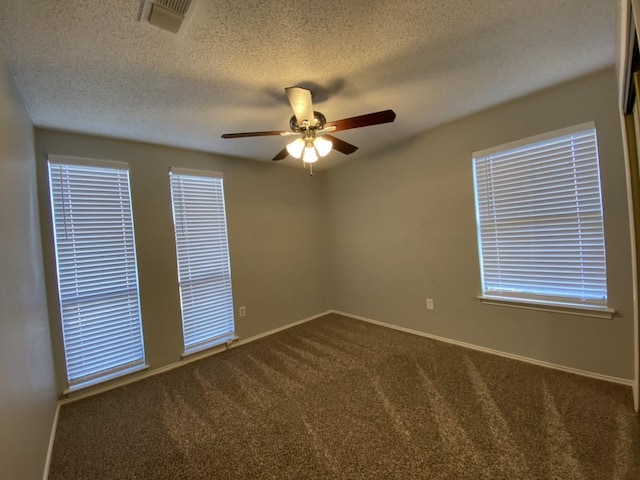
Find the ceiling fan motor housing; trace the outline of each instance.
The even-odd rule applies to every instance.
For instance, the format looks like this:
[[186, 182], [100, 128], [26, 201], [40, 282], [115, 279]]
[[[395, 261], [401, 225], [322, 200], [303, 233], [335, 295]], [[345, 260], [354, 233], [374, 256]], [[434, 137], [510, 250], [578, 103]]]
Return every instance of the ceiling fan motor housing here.
[[326, 117], [320, 112], [314, 110], [314, 116], [313, 123], [310, 122], [309, 128], [303, 125], [299, 125], [295, 115], [290, 118], [289, 126], [292, 131], [297, 133], [303, 130], [319, 130], [323, 129], [326, 123]]

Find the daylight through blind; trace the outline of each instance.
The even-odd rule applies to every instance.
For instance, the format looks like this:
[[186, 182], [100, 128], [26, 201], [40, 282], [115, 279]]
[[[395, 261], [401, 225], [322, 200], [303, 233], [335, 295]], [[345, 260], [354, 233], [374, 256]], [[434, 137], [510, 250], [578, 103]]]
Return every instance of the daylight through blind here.
[[82, 164], [66, 163], [66, 159], [49, 160], [50, 193], [53, 218], [59, 295], [68, 381], [70, 387], [82, 386], [111, 378], [144, 367], [144, 358], [132, 210], [129, 187], [129, 174], [127, 165], [118, 163]]
[[223, 186], [222, 176], [214, 173], [172, 169], [170, 178], [177, 253], [185, 354], [229, 341], [234, 338], [235, 333], [229, 257]]
[[510, 297], [566, 303], [605, 305], [607, 298], [605, 247], [596, 133], [592, 123], [549, 135], [530, 143], [474, 154], [475, 187], [483, 289], [484, 295]]

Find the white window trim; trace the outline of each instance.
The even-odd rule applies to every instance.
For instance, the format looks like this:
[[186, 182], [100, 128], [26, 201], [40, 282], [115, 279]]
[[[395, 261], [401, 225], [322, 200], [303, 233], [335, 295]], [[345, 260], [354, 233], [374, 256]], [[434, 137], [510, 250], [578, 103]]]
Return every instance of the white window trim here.
[[[486, 294], [482, 294], [477, 297], [483, 304], [509, 307], [590, 317], [609, 319], [613, 318], [616, 313], [615, 309], [609, 308], [605, 301], [600, 306], [596, 303], [582, 304], [576, 299], [554, 302], [546, 298], [538, 299], [533, 295], [522, 294], [512, 297], [505, 292], [505, 296]], [[592, 129], [596, 130], [595, 122], [592, 121], [540, 134], [471, 153], [474, 159], [514, 149], [544, 141]], [[476, 208], [478, 248], [481, 284], [484, 285], [484, 273], [481, 236], [481, 226], [478, 209]], [[475, 166], [474, 167], [474, 200], [477, 205], [477, 186]]]
[[[185, 358], [195, 354], [201, 353], [206, 350], [224, 345], [228, 345], [239, 338], [236, 336], [235, 315], [233, 304], [233, 288], [230, 286], [229, 298], [231, 305], [231, 322], [233, 326], [232, 330], [221, 335], [212, 338], [208, 338], [196, 343], [187, 346], [185, 343], [184, 332], [184, 309], [181, 286], [180, 289], [180, 297], [183, 334], [183, 352], [180, 358]], [[180, 266], [178, 252], [175, 206], [173, 195], [173, 188], [171, 184], [171, 175], [179, 175], [200, 177], [213, 178], [224, 180], [224, 176], [222, 172], [169, 167], [170, 179], [171, 203], [174, 228], [174, 237], [176, 252], [177, 267], [180, 272]], [[222, 186], [222, 209], [224, 213], [224, 225], [226, 234], [225, 238], [226, 242], [226, 250], [229, 272], [229, 281], [231, 285], [230, 251], [228, 240], [228, 225], [226, 213], [226, 203], [224, 200], [224, 183]]]
[[555, 303], [547, 301], [531, 300], [527, 300], [495, 296], [481, 295], [477, 297], [483, 304], [497, 306], [508, 307], [547, 312], [605, 319], [612, 319], [617, 312], [612, 308], [581, 305], [572, 305], [564, 303]]
[[68, 388], [63, 390], [63, 395], [65, 395], [97, 385], [129, 375], [149, 369], [149, 364], [145, 363], [140, 365], [136, 365], [116, 371], [109, 375], [106, 375], [69, 386]]
[[182, 175], [186, 175], [203, 177], [218, 178], [223, 179], [224, 177], [222, 172], [211, 171], [190, 169], [171, 167], [169, 170], [171, 174]]
[[496, 153], [517, 148], [547, 140], [557, 137], [574, 134], [582, 131], [596, 128], [595, 122], [592, 121], [536, 135], [482, 150], [478, 151], [472, 153], [472, 158], [490, 155]]
[[[80, 157], [45, 154], [48, 163], [47, 170], [47, 179], [49, 195], [48, 200], [50, 207], [54, 244], [55, 274], [61, 334], [63, 338], [62, 348], [65, 361], [65, 371], [67, 371], [66, 348], [64, 344], [64, 327], [62, 323], [62, 304], [60, 298], [60, 293], [58, 273], [58, 263], [55, 228], [55, 221], [53, 213], [54, 206], [50, 180], [49, 165], [64, 165], [116, 169], [130, 171], [129, 164], [125, 162]], [[72, 382], [68, 378], [68, 372], [66, 382], [67, 388], [63, 390], [63, 394], [67, 394], [144, 370], [149, 368], [146, 357], [143, 328], [141, 323], [142, 358], [138, 361], [126, 363], [112, 369], [107, 374], [99, 373], [79, 378]], [[136, 282], [138, 294], [138, 304], [140, 307], [139, 276], [137, 270], [137, 254], [136, 256]], [[135, 252], [135, 224], [133, 228], [134, 248]], [[129, 181], [129, 195], [131, 201], [131, 187]], [[132, 224], [134, 222], [132, 213]]]
[[113, 168], [126, 170], [130, 170], [129, 164], [125, 162], [110, 160], [99, 159], [69, 156], [63, 156], [51, 154], [47, 154], [47, 159], [49, 163], [83, 166], [94, 167]]

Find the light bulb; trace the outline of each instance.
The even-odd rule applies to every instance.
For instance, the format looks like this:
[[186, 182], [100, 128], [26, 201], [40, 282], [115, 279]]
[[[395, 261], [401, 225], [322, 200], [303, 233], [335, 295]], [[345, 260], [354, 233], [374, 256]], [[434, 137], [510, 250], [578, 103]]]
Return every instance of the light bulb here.
[[303, 150], [305, 146], [305, 142], [303, 138], [298, 138], [286, 146], [288, 153], [292, 156], [297, 159], [301, 158]]
[[332, 149], [332, 142], [329, 140], [321, 136], [319, 136], [314, 139], [314, 146], [316, 147], [318, 154], [322, 157], [326, 156]]
[[304, 151], [303, 160], [306, 163], [313, 163], [317, 161], [318, 160], [318, 156], [314, 147], [310, 146], [311, 147], [305, 147]]

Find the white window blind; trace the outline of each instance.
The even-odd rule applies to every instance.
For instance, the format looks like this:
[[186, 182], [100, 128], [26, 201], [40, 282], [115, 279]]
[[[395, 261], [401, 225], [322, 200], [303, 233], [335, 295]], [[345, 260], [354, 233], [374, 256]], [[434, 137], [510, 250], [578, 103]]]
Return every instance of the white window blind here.
[[178, 265], [179, 281], [183, 322], [183, 332], [185, 353], [190, 353], [231, 340], [235, 335], [234, 317], [222, 174], [209, 173], [171, 168], [170, 179]]
[[57, 157], [49, 157], [50, 192], [54, 232], [59, 296], [68, 382], [71, 389], [103, 381], [145, 367], [131, 201], [129, 187], [128, 165], [114, 162], [86, 162]]
[[483, 295], [551, 302], [570, 305], [605, 306], [607, 301], [606, 260], [596, 132], [592, 122], [474, 154], [474, 174]]

